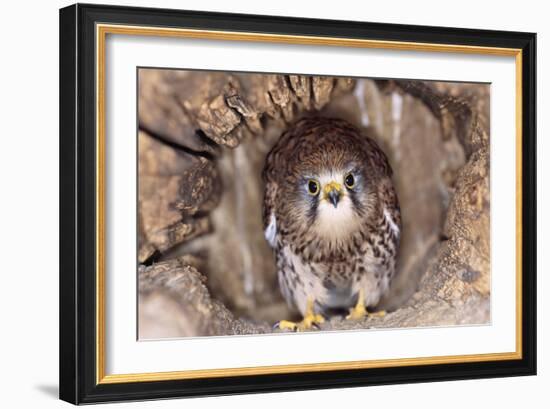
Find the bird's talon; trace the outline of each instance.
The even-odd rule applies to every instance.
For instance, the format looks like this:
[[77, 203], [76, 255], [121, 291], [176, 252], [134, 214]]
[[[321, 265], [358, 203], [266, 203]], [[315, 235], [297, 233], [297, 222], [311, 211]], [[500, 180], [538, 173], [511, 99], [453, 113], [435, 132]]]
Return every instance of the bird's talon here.
[[369, 313], [369, 316], [378, 317], [382, 318], [383, 317], [386, 315], [386, 311], [384, 310], [380, 310], [375, 312]]
[[284, 330], [291, 330], [295, 332], [298, 332], [311, 329], [311, 328], [320, 329], [320, 324], [324, 323], [325, 319], [321, 314], [315, 314], [313, 310], [313, 302], [309, 299], [307, 306], [305, 315], [302, 321], [297, 323], [291, 321], [283, 320], [279, 321], [274, 327]]
[[274, 328], [277, 328], [283, 330], [290, 330], [296, 332], [298, 328], [298, 324], [294, 322], [285, 320], [282, 320], [280, 321], [274, 325]]
[[320, 324], [324, 323], [325, 321], [324, 317], [323, 316], [319, 314], [316, 314], [311, 317], [310, 318], [310, 327], [312, 327], [316, 329], [320, 329]]

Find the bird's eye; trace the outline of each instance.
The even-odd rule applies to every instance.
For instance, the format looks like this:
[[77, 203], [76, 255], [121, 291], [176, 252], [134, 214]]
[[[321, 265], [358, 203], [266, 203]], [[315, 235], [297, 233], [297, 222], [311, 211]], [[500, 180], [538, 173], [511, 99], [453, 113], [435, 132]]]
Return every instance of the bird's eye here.
[[350, 189], [354, 187], [355, 185], [355, 179], [353, 175], [354, 174], [349, 173], [345, 176], [344, 180], [346, 187]]
[[313, 179], [310, 179], [308, 182], [307, 186], [308, 188], [308, 193], [313, 196], [314, 196], [318, 195], [320, 191], [320, 187], [319, 182]]

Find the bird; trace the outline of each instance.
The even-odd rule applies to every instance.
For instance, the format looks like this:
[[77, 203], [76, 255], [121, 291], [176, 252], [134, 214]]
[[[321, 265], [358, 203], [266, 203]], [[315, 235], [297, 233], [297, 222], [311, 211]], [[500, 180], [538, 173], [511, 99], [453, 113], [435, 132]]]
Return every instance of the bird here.
[[282, 330], [302, 331], [317, 328], [328, 318], [339, 315], [351, 320], [363, 320], [388, 292], [395, 273], [401, 230], [401, 215], [398, 198], [392, 179], [393, 174], [386, 155], [373, 139], [345, 120], [314, 116], [300, 119], [286, 129], [266, 156], [262, 177], [265, 186], [262, 217], [265, 238], [275, 253], [278, 283], [283, 297], [289, 305], [299, 311], [303, 319], [299, 322], [281, 320], [275, 325]]

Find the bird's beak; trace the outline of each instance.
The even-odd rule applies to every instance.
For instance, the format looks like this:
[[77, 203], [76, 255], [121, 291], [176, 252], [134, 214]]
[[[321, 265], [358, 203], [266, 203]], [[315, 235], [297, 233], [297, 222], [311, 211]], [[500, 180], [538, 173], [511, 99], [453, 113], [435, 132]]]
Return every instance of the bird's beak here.
[[324, 186], [324, 193], [325, 199], [329, 200], [335, 208], [336, 208], [341, 197], [342, 193], [342, 185], [336, 182], [331, 182]]

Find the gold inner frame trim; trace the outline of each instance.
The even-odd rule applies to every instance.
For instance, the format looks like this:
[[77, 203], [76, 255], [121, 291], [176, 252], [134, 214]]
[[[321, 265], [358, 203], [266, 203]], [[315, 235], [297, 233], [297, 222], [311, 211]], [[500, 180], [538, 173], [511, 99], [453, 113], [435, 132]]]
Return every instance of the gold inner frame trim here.
[[[373, 40], [328, 37], [206, 30], [107, 24], [96, 24], [96, 201], [96, 264], [96, 383], [101, 384], [211, 378], [218, 377], [243, 376], [359, 369], [492, 361], [517, 360], [522, 358], [522, 155], [522, 53], [521, 49], [444, 44]], [[516, 68], [516, 349], [514, 352], [390, 359], [268, 366], [144, 373], [120, 374], [105, 374], [105, 203], [105, 43], [107, 34], [218, 40], [346, 47], [409, 51], [457, 53], [506, 56], [514, 56]]]

